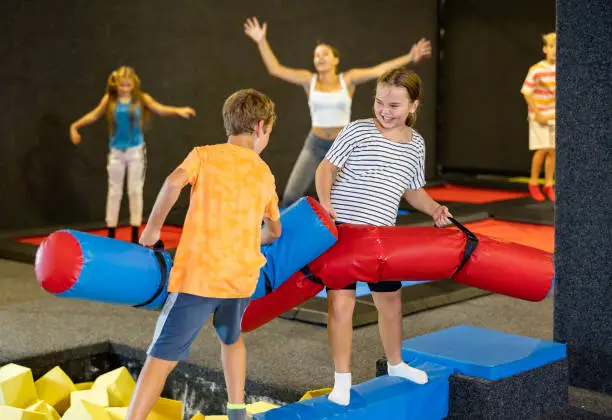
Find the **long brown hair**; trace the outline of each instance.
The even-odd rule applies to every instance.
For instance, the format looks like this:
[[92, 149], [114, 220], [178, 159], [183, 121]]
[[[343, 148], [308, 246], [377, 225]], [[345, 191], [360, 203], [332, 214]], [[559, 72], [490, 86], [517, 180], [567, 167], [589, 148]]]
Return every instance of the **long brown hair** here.
[[[394, 86], [405, 88], [411, 101], [413, 102], [417, 100], [421, 101], [423, 92], [421, 79], [414, 71], [401, 67], [388, 71], [379, 77], [378, 84], [383, 83]], [[416, 121], [416, 110], [414, 113], [410, 113], [406, 121], [406, 126], [413, 127]]]
[[136, 123], [135, 118], [137, 106], [140, 106], [141, 110], [140, 121], [137, 122], [142, 125], [143, 121], [149, 118], [149, 109], [144, 103], [140, 80], [133, 68], [126, 66], [122, 66], [110, 74], [108, 78], [106, 91], [109, 97], [108, 100], [107, 111], [106, 109], [109, 131], [110, 133], [114, 133], [115, 125], [114, 111], [117, 104], [118, 90], [118, 86], [122, 79], [129, 78], [132, 82], [134, 86], [131, 93], [132, 99], [129, 110], [131, 127], [133, 128]]

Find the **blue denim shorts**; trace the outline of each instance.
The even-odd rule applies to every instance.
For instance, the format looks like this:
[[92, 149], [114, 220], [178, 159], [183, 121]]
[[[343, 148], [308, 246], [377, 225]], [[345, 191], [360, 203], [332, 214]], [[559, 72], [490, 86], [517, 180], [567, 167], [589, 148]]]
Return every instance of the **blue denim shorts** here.
[[213, 324], [220, 339], [225, 345], [234, 344], [241, 335], [241, 324], [243, 315], [251, 298], [215, 298], [203, 297], [182, 293], [170, 293], [158, 318], [153, 339], [147, 353], [151, 356], [168, 361], [178, 361], [188, 358], [191, 345], [212, 312], [213, 314]]

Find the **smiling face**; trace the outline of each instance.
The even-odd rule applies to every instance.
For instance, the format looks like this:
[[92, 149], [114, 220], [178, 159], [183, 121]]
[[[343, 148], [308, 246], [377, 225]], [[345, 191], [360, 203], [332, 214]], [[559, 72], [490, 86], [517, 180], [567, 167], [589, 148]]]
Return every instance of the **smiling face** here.
[[374, 112], [376, 117], [382, 126], [386, 129], [392, 129], [405, 126], [410, 114], [415, 113], [418, 107], [418, 101], [412, 101], [406, 88], [402, 86], [397, 86], [382, 82], [377, 85], [374, 107]]
[[319, 73], [332, 71], [334, 72], [339, 63], [339, 59], [338, 55], [331, 46], [324, 44], [320, 44], [315, 48], [314, 53], [314, 58], [313, 60], [315, 68]]

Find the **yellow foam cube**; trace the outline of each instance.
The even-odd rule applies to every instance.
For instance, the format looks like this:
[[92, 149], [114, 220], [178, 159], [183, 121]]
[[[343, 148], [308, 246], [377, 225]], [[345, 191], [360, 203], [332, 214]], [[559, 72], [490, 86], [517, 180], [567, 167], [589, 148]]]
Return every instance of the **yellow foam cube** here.
[[203, 414], [199, 413], [197, 413], [193, 417], [192, 416], [190, 420], [205, 420], [206, 418]]
[[92, 388], [94, 382], [82, 382], [84, 383], [79, 383], [75, 384], [75, 390], [79, 391], [80, 390], [88, 390]]
[[205, 420], [228, 420], [228, 416], [224, 415], [207, 415], [206, 417], [205, 415]]
[[107, 414], [108, 413], [111, 420], [125, 420], [128, 411], [128, 407], [108, 407], [110, 408], [106, 408]]
[[48, 420], [60, 420], [60, 416], [53, 406], [42, 400], [40, 400], [25, 409], [33, 412], [38, 412], [44, 414]]
[[324, 389], [313, 390], [307, 391], [302, 397], [299, 401], [303, 401], [314, 398], [324, 395], [329, 394], [332, 390], [332, 388], [322, 388]]
[[73, 381], [58, 365], [40, 377], [35, 383], [36, 390], [40, 399], [51, 405], [60, 413], [64, 413], [68, 408], [70, 404], [70, 393], [76, 390]]
[[38, 396], [36, 390], [31, 369], [12, 363], [0, 367], [0, 405], [12, 406], [18, 408], [25, 408], [38, 400]]
[[12, 407], [10, 406], [0, 405], [0, 419], [5, 420], [47, 420], [47, 416], [42, 413], [30, 411], [20, 408]]
[[164, 398], [159, 398], [153, 407], [150, 413], [146, 420], [182, 420], [183, 416], [183, 404], [181, 401]]
[[266, 412], [275, 408], [277, 408], [280, 406], [264, 401], [259, 401], [254, 403], [248, 404], [246, 406], [247, 414], [252, 415], [260, 413]]
[[62, 420], [111, 420], [111, 418], [104, 407], [98, 405], [86, 400], [76, 400], [71, 405], [62, 418]]
[[72, 407], [75, 403], [82, 400], [87, 401], [96, 405], [103, 407], [108, 407], [109, 405], [108, 395], [105, 389], [99, 389], [95, 390], [93, 389], [80, 391], [75, 391], [70, 394], [70, 402]]
[[122, 367], [97, 377], [91, 389], [103, 389], [107, 391], [109, 400], [109, 405], [112, 407], [121, 407], [128, 406], [135, 387], [135, 382], [126, 367]]

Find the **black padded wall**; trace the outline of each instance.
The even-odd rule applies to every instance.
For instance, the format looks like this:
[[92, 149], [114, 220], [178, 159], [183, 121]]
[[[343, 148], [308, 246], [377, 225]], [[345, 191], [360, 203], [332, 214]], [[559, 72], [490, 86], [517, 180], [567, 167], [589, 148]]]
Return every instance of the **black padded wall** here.
[[555, 263], [557, 287], [555, 301], [554, 336], [556, 340], [567, 344], [571, 385], [612, 394], [612, 258], [612, 241], [611, 236], [612, 214], [612, 105], [612, 3], [607, 0], [586, 0], [579, 3], [569, 0], [558, 0], [557, 70], [557, 187], [555, 245]]
[[[278, 0], [229, 2], [136, 0], [127, 2], [92, 0], [84, 3], [74, 0], [55, 2], [34, 0], [25, 2], [3, 2], [0, 6], [0, 79], [0, 169], [0, 193], [3, 199], [0, 230], [103, 220], [106, 195], [106, 156], [108, 149], [106, 121], [81, 129], [83, 143], [76, 148], [69, 142], [68, 125], [94, 107], [103, 95], [108, 74], [119, 65], [133, 65], [142, 80], [143, 89], [160, 102], [172, 105], [192, 105], [199, 115], [193, 120], [152, 117], [145, 133], [148, 161], [145, 189], [145, 214], [149, 211], [165, 176], [179, 163], [193, 146], [225, 141], [220, 111], [224, 99], [237, 89], [252, 87], [267, 93], [277, 103], [279, 119], [269, 147], [263, 155], [275, 174], [280, 194], [309, 129], [310, 121], [304, 89], [270, 77], [266, 72], [255, 45], [242, 31], [245, 18], [254, 15], [268, 22], [268, 39], [279, 60], [287, 66], [312, 69], [312, 51], [318, 39], [335, 45], [341, 51], [341, 69], [369, 66], [408, 53], [413, 42], [424, 36], [436, 43], [437, 5], [435, 0], [391, 0], [382, 6], [363, 0], [285, 2]], [[423, 77], [426, 95], [417, 126], [428, 141], [428, 172], [432, 175], [435, 164], [435, 123], [436, 61], [434, 57], [415, 68]], [[370, 116], [375, 83], [359, 86], [354, 98], [353, 119]], [[187, 204], [185, 193], [177, 205], [179, 213]], [[127, 199], [125, 195], [121, 217], [127, 216]]]
[[441, 0], [440, 24], [442, 32], [438, 110], [438, 162], [441, 172], [457, 172], [514, 175], [528, 175], [532, 153], [528, 149], [527, 107], [520, 90], [530, 66], [543, 59], [541, 35], [555, 30], [555, 0], [520, 0], [503, 2], [495, 0]]

